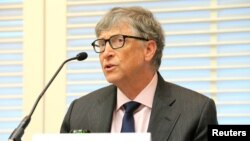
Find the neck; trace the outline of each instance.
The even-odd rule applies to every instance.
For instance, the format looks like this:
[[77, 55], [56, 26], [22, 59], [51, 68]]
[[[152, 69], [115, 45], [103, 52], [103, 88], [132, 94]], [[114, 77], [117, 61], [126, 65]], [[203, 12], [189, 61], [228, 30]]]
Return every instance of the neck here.
[[141, 74], [136, 77], [130, 77], [130, 79], [128, 79], [118, 84], [117, 86], [128, 98], [132, 100], [136, 98], [139, 93], [150, 83], [154, 76], [156, 72], [154, 72], [156, 71], [145, 74]]

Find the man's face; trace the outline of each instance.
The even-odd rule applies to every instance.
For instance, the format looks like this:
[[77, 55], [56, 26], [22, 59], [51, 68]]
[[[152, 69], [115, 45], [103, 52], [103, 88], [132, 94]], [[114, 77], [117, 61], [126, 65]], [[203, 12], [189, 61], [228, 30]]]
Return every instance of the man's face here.
[[[105, 51], [102, 53], [100, 53], [99, 57], [102, 67], [105, 76], [108, 82], [118, 85], [128, 82], [135, 79], [139, 79], [140, 80], [142, 78], [138, 78], [138, 74], [143, 73], [144, 69], [145, 62], [144, 55], [144, 49], [145, 41], [141, 41], [136, 39], [130, 38], [126, 38], [125, 43], [123, 47], [118, 49], [112, 49], [109, 43], [107, 41]], [[109, 39], [111, 36], [119, 34], [136, 36], [132, 30], [132, 28], [126, 24], [122, 24], [118, 26], [115, 26], [109, 30], [101, 32], [100, 36], [97, 38], [100, 38]]]

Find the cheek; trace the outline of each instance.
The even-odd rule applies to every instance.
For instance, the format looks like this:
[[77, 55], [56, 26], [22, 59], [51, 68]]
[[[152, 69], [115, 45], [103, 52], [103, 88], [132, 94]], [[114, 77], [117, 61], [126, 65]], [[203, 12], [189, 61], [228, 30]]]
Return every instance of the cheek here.
[[125, 67], [129, 68], [130, 66], [131, 68], [140, 67], [144, 62], [144, 57], [143, 52], [138, 50], [133, 50], [135, 51], [131, 51], [129, 54], [125, 54], [123, 57], [123, 61], [124, 61], [126, 65]]

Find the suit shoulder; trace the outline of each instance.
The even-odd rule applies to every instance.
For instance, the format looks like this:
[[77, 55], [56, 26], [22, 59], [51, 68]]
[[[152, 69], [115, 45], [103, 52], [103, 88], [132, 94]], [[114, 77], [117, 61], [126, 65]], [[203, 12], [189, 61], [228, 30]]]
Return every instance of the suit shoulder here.
[[198, 92], [182, 86], [169, 82], [165, 82], [165, 84], [167, 87], [169, 91], [172, 91], [169, 93], [173, 94], [173, 97], [189, 100], [194, 101], [200, 100], [198, 101], [204, 101], [211, 100], [211, 99], [203, 94], [202, 94]]
[[168, 90], [172, 92], [167, 93], [170, 94], [175, 100], [173, 106], [174, 107], [177, 109], [179, 109], [183, 115], [187, 115], [192, 117], [199, 117], [200, 115], [195, 116], [195, 114], [201, 114], [204, 110], [205, 108], [206, 110], [208, 109], [212, 111], [216, 111], [215, 103], [214, 100], [202, 94], [187, 88], [171, 83], [167, 82], [164, 84], [166, 85]]

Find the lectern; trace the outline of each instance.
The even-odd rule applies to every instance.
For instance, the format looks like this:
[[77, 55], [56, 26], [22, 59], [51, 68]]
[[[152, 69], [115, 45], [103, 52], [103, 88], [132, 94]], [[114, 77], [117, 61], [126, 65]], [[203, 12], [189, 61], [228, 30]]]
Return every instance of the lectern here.
[[32, 141], [151, 141], [151, 137], [150, 133], [84, 133], [82, 134], [37, 134], [33, 136]]

